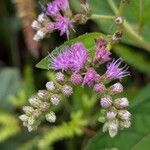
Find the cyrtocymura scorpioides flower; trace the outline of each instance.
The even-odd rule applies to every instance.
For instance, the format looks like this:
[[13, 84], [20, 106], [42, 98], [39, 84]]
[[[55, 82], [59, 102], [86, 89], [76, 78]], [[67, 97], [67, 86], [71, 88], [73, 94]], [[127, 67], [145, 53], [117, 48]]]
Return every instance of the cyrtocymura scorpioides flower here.
[[[75, 43], [70, 46], [71, 47], [67, 46], [56, 56], [49, 55], [49, 60], [51, 64], [51, 68], [55, 72], [55, 76], [54, 81], [50, 81], [46, 83], [46, 90], [40, 90], [37, 95], [29, 99], [30, 106], [26, 106], [23, 108], [24, 114], [19, 117], [23, 121], [23, 125], [27, 127], [29, 131], [35, 130], [38, 126], [44, 117], [45, 117], [48, 122], [53, 123], [57, 120], [56, 115], [51, 109], [52, 106], [55, 107], [61, 103], [61, 95], [68, 97], [72, 95], [74, 90], [74, 86], [81, 86], [83, 87], [88, 86], [92, 89], [94, 93], [98, 94], [100, 98], [100, 105], [102, 109], [102, 114], [98, 120], [104, 124], [103, 129], [104, 132], [108, 131], [111, 137], [114, 137], [118, 132], [118, 130], [130, 127], [131, 123], [130, 121], [131, 115], [126, 109], [129, 105], [128, 99], [124, 97], [120, 98], [114, 98], [113, 96], [119, 93], [123, 92], [123, 87], [121, 83], [117, 82], [110, 86], [113, 80], [121, 79], [124, 77], [129, 75], [129, 72], [127, 66], [121, 67], [122, 59], [114, 60], [114, 59], [110, 62], [111, 58], [111, 54], [108, 50], [108, 43], [104, 38], [96, 39], [96, 49], [94, 57], [91, 59], [89, 56], [88, 51], [83, 44], [79, 42]], [[97, 67], [102, 64], [106, 66], [106, 71], [102, 74], [98, 74]], [[57, 12], [56, 9], [52, 11]]]

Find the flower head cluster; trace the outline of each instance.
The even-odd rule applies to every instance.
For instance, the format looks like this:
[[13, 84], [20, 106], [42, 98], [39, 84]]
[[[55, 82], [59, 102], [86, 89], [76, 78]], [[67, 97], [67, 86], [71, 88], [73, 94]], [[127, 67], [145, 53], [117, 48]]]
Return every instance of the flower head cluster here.
[[73, 44], [70, 48], [68, 47], [67, 46], [63, 53], [59, 54], [58, 56], [53, 58], [52, 63], [52, 67], [53, 65], [54, 70], [62, 70], [62, 71], [70, 69], [73, 72], [79, 72], [79, 70], [83, 68], [87, 60], [87, 52], [85, 48], [82, 43], [77, 43]]
[[[45, 115], [46, 120], [52, 123], [56, 121], [56, 116], [54, 112], [50, 111], [50, 107], [59, 105], [62, 95], [68, 97], [73, 94], [73, 86], [89, 86], [97, 95], [101, 96], [100, 104], [103, 112], [101, 118], [100, 116], [99, 121], [104, 123], [103, 131], [108, 131], [111, 137], [114, 137], [117, 133], [119, 129], [129, 128], [131, 123], [130, 124], [130, 120], [131, 114], [125, 109], [128, 107], [129, 103], [127, 98], [119, 98], [113, 99], [114, 95], [123, 92], [123, 86], [118, 82], [112, 85], [108, 86], [108, 83], [113, 80], [120, 79], [130, 74], [129, 73], [126, 66], [120, 67], [122, 61], [121, 59], [115, 60], [117, 61], [107, 62], [111, 59], [110, 54], [107, 49], [107, 41], [101, 38], [96, 40], [96, 51], [95, 55], [92, 59], [88, 57], [88, 52], [82, 43], [77, 42], [73, 44], [69, 47], [65, 47], [57, 56], [50, 55], [50, 62], [54, 71], [56, 72], [55, 76], [54, 81], [50, 81], [46, 83], [46, 89], [48, 90], [43, 90], [39, 91], [36, 97], [30, 99], [29, 101], [31, 105], [24, 108], [25, 115], [24, 113], [20, 118], [23, 121], [24, 125], [28, 127], [29, 131], [36, 129], [39, 124], [40, 115]], [[106, 68], [106, 72], [102, 74], [98, 74], [97, 68], [98, 66], [94, 64], [105, 64], [107, 61]], [[36, 113], [33, 112], [36, 111]]]
[[66, 34], [69, 39], [69, 31], [70, 27], [74, 31], [72, 23], [69, 17], [70, 16], [69, 12], [70, 12], [68, 0], [55, 0], [51, 2], [47, 4], [45, 8], [43, 13], [39, 15], [37, 20], [34, 20], [32, 24], [32, 28], [36, 30], [37, 32], [34, 37], [33, 39], [37, 41], [38, 41], [44, 38], [47, 34], [53, 32], [51, 31], [58, 30], [60, 33], [60, 35]]
[[99, 121], [104, 123], [103, 130], [104, 132], [108, 131], [111, 137], [113, 137], [117, 134], [119, 129], [129, 128], [131, 124], [130, 120], [131, 116], [130, 112], [127, 111], [126, 108], [127, 107], [129, 106], [129, 102], [127, 98], [118, 98], [114, 100], [113, 99], [111, 96], [112, 95], [119, 93], [123, 91], [123, 88], [121, 84], [119, 83], [117, 83], [113, 85], [108, 89], [108, 94], [111, 94], [109, 95], [105, 95], [101, 98], [100, 103], [100, 104], [104, 111], [102, 112], [104, 112], [100, 118], [99, 117]]

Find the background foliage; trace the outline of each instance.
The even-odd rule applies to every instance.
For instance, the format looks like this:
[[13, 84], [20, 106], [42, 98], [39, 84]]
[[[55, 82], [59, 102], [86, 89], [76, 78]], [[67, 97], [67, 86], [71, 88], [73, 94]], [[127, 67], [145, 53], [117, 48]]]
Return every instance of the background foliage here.
[[[21, 107], [28, 104], [27, 99], [39, 89], [43, 89], [46, 81], [53, 77], [53, 74], [49, 71], [42, 70], [35, 68], [35, 65], [46, 56], [48, 51], [52, 51], [55, 47], [59, 47], [66, 39], [65, 37], [59, 37], [59, 33], [54, 33], [47, 39], [38, 44], [33, 42], [31, 36], [31, 32], [25, 32], [30, 30], [30, 22], [41, 10], [41, 9], [37, 1], [31, 0], [35, 5], [29, 5], [31, 1], [17, 1], [1, 0], [0, 3], [0, 149], [5, 150], [31, 150], [36, 149], [43, 150], [59, 149], [74, 150], [78, 149], [97, 150], [117, 149], [118, 150], [149, 150], [150, 144], [150, 122], [149, 118], [150, 110], [150, 46], [149, 47], [150, 37], [149, 31], [150, 25], [150, 0], [132, 0], [125, 10], [125, 18], [130, 26], [130, 28], [140, 36], [140, 40], [133, 36], [128, 28], [124, 27], [125, 33], [121, 43], [114, 46], [112, 50], [114, 57], [122, 57], [130, 67], [131, 76], [123, 81], [125, 89], [123, 95], [127, 96], [131, 104], [130, 110], [133, 114], [132, 119], [132, 125], [129, 130], [121, 131], [117, 137], [112, 139], [106, 134], [102, 133], [101, 128], [101, 124], [96, 121], [100, 113], [100, 112], [96, 95], [91, 95], [89, 89], [84, 89], [77, 87], [73, 96], [69, 99], [69, 103], [65, 101], [56, 111], [59, 116], [58, 120], [58, 124], [50, 126], [48, 123], [44, 122], [37, 131], [30, 133], [24, 128], [18, 118], [18, 117], [22, 112]], [[116, 30], [116, 27], [112, 21], [98, 19], [100, 20], [90, 20], [84, 25], [76, 26], [76, 33], [71, 33], [71, 38], [75, 38], [79, 35], [87, 33], [96, 32], [91, 34], [86, 35], [70, 41], [65, 44], [71, 44], [72, 42], [80, 40], [84, 42], [89, 49], [92, 56], [93, 42], [92, 38], [100, 35], [111, 34]], [[110, 15], [114, 15], [116, 11], [109, 2], [112, 0], [89, 0], [94, 14]], [[70, 0], [72, 7], [75, 12], [80, 11], [79, 2], [76, 0]], [[37, 67], [43, 68], [47, 68], [47, 63], [44, 59]], [[118, 8], [120, 0], [114, 0], [114, 1]], [[27, 6], [25, 10], [19, 9], [22, 6]], [[28, 24], [24, 24], [27, 20]], [[46, 3], [46, 0], [41, 2]]]

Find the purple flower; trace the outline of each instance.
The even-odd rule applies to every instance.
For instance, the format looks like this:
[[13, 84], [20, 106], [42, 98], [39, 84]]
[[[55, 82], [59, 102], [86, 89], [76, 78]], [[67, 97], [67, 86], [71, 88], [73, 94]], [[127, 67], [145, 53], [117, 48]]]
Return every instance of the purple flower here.
[[56, 1], [54, 1], [47, 4], [47, 6], [46, 10], [45, 10], [47, 15], [52, 16], [57, 16], [59, 14], [59, 10], [60, 10]]
[[74, 72], [78, 72], [82, 67], [83, 69], [83, 67], [87, 60], [88, 56], [87, 52], [83, 44], [81, 43], [76, 43], [72, 45], [70, 49], [71, 50], [70, 65], [70, 69]]
[[62, 71], [70, 69], [71, 70], [74, 72], [78, 72], [84, 65], [87, 60], [87, 53], [85, 47], [84, 48], [83, 44], [79, 43], [75, 43], [75, 44], [71, 46], [71, 48], [66, 47], [66, 50], [62, 53], [57, 56], [58, 57], [52, 58], [52, 65], [55, 70], [62, 70]]
[[55, 71], [56, 70], [60, 70], [64, 71], [68, 69], [69, 69], [70, 63], [70, 49], [67, 47], [65, 47], [65, 49], [63, 53], [61, 53], [56, 57], [52, 58], [52, 65]]
[[66, 11], [69, 7], [69, 5], [68, 0], [56, 0], [57, 5], [59, 8], [60, 9]]
[[94, 84], [94, 82], [98, 81], [100, 76], [93, 68], [89, 68], [85, 74], [83, 81], [83, 85], [88, 84], [86, 85], [90, 85], [90, 86]]
[[54, 24], [56, 30], [60, 31], [60, 35], [62, 35], [66, 33], [68, 39], [69, 35], [69, 29], [70, 27], [73, 31], [74, 30], [73, 27], [73, 26], [70, 20], [65, 16], [59, 16], [61, 15], [57, 16], [56, 21], [55, 19], [56, 22]]
[[78, 85], [82, 83], [83, 79], [81, 75], [79, 74], [74, 73], [74, 74], [71, 75], [71, 81], [74, 85]]
[[106, 47], [107, 47], [107, 44], [105, 40], [103, 39], [97, 39], [96, 42], [96, 52], [94, 58], [94, 62], [96, 63], [100, 63], [101, 64], [106, 62], [110, 60], [111, 59], [110, 57], [111, 53], [108, 51]]
[[123, 66], [125, 67], [120, 67], [119, 69], [120, 64], [121, 66], [122, 60], [121, 58], [117, 60], [114, 60], [110, 63], [107, 64], [107, 70], [105, 74], [107, 78], [112, 79], [121, 79], [126, 76], [130, 75], [129, 71], [127, 71], [128, 69], [127, 65]]

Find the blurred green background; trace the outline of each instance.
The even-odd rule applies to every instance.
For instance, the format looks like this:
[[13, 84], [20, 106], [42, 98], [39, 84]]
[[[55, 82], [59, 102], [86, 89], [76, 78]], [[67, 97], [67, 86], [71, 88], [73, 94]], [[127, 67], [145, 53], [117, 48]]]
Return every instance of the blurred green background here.
[[[129, 98], [131, 105], [130, 110], [133, 114], [132, 119], [132, 125], [130, 129], [125, 131], [121, 131], [116, 138], [112, 139], [107, 135], [101, 132], [101, 124], [97, 123], [96, 119], [99, 114], [99, 107], [94, 107], [94, 113], [93, 122], [87, 125], [94, 130], [85, 131], [78, 126], [76, 130], [83, 130], [79, 134], [71, 130], [70, 124], [66, 124], [69, 126], [61, 126], [53, 132], [50, 126], [44, 122], [37, 131], [30, 133], [24, 128], [18, 118], [18, 117], [22, 112], [21, 108], [23, 105], [27, 105], [27, 101], [30, 96], [35, 94], [38, 89], [43, 89], [46, 81], [50, 79], [52, 75], [49, 71], [37, 69], [35, 65], [51, 51], [57, 46], [61, 45], [66, 40], [66, 36], [60, 37], [58, 33], [54, 33], [48, 38], [39, 43], [37, 43], [32, 40], [34, 33], [30, 26], [32, 22], [41, 10], [37, 0], [1, 0], [0, 3], [0, 150], [29, 150], [38, 149], [42, 150], [61, 149], [74, 150], [78, 149], [99, 150], [146, 150], [150, 150], [150, 44], [149, 46], [150, 40], [150, 0], [132, 0], [130, 4], [127, 7], [125, 13], [125, 19], [129, 22], [131, 29], [137, 33], [144, 42], [142, 44], [138, 42], [136, 38], [132, 36], [129, 32], [126, 32], [121, 42], [113, 47], [113, 57], [122, 57], [130, 67], [131, 76], [122, 81], [125, 88], [123, 95]], [[105, 34], [113, 34], [116, 28], [112, 21], [104, 20], [90, 20], [84, 25], [75, 26], [76, 32], [71, 34], [71, 38], [75, 37], [88, 32], [101, 32]], [[92, 109], [93, 104], [96, 100], [96, 96], [91, 94], [88, 89], [84, 90], [77, 87], [76, 94], [71, 98], [72, 102], [72, 106], [74, 111], [80, 110], [80, 104], [76, 101], [80, 97], [83, 109], [88, 113], [88, 109]], [[105, 15], [115, 15], [107, 0], [89, 0], [93, 13]], [[79, 3], [75, 0], [70, 0], [72, 8], [75, 12], [80, 11]], [[67, 111], [61, 115], [63, 107], [57, 110], [57, 112], [62, 118], [67, 116]], [[74, 120], [81, 122], [80, 118], [77, 114]], [[114, 0], [117, 8], [120, 0]], [[63, 136], [57, 135], [60, 131]], [[64, 108], [69, 110], [69, 105]], [[43, 4], [47, 1], [41, 1]]]

